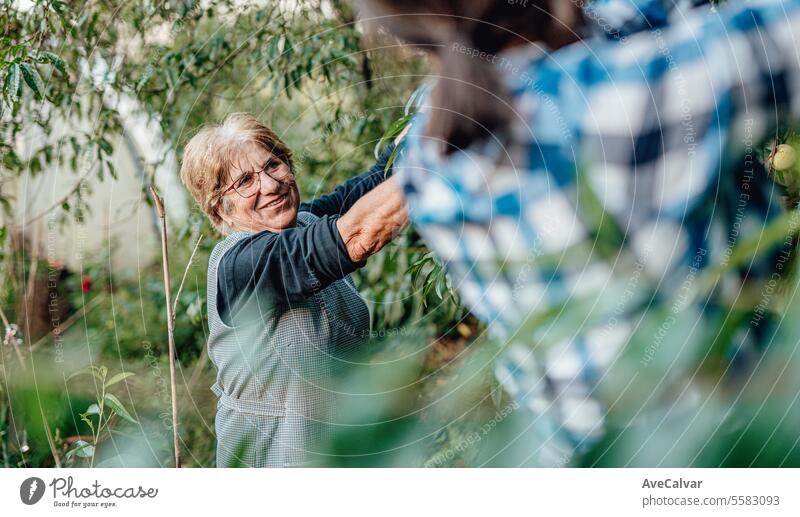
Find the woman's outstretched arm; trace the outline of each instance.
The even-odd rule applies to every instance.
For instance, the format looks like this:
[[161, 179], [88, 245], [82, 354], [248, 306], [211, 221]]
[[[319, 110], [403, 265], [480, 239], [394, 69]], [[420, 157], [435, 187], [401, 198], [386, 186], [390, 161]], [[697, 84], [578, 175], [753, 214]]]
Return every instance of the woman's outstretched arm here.
[[377, 162], [368, 170], [346, 181], [340, 185], [332, 192], [301, 205], [300, 210], [310, 212], [319, 217], [326, 215], [340, 215], [346, 213], [358, 200], [392, 175], [393, 167], [385, 168], [393, 152], [407, 132], [407, 127], [382, 153]]
[[344, 215], [337, 220], [336, 225], [349, 255], [350, 261], [361, 262], [381, 249], [397, 235], [408, 223], [408, 216], [402, 191], [394, 178], [390, 178], [359, 199]]

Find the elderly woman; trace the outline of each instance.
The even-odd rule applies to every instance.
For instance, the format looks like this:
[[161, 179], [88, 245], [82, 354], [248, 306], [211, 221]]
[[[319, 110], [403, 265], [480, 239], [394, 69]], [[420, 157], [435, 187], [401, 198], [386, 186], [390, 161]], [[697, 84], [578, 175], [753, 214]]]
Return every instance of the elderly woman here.
[[372, 169], [338, 186], [332, 193], [301, 204], [290, 150], [270, 129], [248, 114], [231, 114], [222, 124], [201, 129], [186, 145], [180, 177], [211, 221], [227, 236], [211, 253], [208, 270], [209, 354], [218, 371], [213, 391], [219, 397], [215, 424], [217, 437], [217, 466], [295, 466], [312, 464], [314, 450], [331, 424], [333, 396], [328, 385], [331, 376], [370, 333], [368, 309], [348, 275], [360, 267], [408, 223], [401, 190], [384, 170], [393, 143]]

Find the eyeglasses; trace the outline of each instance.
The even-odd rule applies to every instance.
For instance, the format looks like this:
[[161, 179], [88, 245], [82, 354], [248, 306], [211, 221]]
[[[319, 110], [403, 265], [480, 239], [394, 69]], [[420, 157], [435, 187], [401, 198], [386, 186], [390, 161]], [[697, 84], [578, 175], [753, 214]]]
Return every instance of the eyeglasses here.
[[236, 191], [241, 197], [246, 198], [252, 197], [261, 190], [261, 174], [263, 173], [280, 183], [286, 183], [292, 180], [294, 175], [290, 169], [282, 160], [273, 157], [267, 163], [264, 168], [258, 171], [253, 171], [245, 172], [235, 180], [225, 190], [220, 193], [220, 198], [232, 190]]

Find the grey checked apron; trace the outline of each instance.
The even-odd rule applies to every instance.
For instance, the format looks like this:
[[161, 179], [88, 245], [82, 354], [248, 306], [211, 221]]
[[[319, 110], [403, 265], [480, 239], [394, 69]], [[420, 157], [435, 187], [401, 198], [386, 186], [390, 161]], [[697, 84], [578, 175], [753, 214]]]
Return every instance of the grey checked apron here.
[[[365, 342], [369, 334], [369, 314], [366, 304], [358, 294], [349, 276], [335, 282], [299, 304], [273, 311], [265, 311], [266, 298], [255, 293], [237, 316], [233, 327], [226, 325], [217, 312], [217, 272], [221, 257], [248, 233], [233, 233], [216, 245], [209, 260], [207, 295], [209, 334], [209, 355], [217, 370], [217, 379], [212, 389], [219, 398], [215, 423], [217, 439], [217, 466], [275, 467], [313, 465], [315, 457], [332, 426], [331, 420], [334, 398], [329, 385], [333, 374], [347, 363], [348, 355]], [[298, 226], [305, 226], [316, 220], [317, 216], [301, 211], [298, 215]]]

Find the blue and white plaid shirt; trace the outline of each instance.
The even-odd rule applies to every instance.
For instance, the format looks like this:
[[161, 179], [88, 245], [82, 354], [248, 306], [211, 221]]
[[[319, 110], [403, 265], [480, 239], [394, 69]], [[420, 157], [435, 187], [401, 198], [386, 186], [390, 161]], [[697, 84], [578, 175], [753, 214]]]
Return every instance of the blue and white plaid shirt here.
[[[779, 189], [757, 163], [756, 147], [786, 119], [797, 120], [800, 110], [800, 0], [733, 1], [715, 9], [704, 6], [669, 14], [670, 1], [606, 2], [593, 6], [609, 20], [617, 7], [640, 6], [613, 20], [622, 30], [549, 52], [535, 45], [509, 50], [494, 59], [512, 96], [517, 115], [509, 130], [445, 157], [439, 154], [439, 145], [424, 137], [431, 108], [424, 95], [395, 170], [405, 190], [413, 224], [444, 264], [465, 303], [509, 347], [495, 372], [506, 390], [533, 413], [543, 444], [533, 452], [536, 464], [560, 465], [596, 442], [604, 434], [606, 409], [597, 390], [626, 348], [645, 313], [655, 300], [669, 300], [661, 337], [657, 328], [646, 360], [677, 377], [684, 362], [676, 348], [709, 346], [699, 328], [717, 312], [742, 299], [746, 279], [768, 279], [773, 275], [775, 255], [731, 269], [717, 283], [711, 297], [695, 301], [701, 273], [712, 265], [727, 264], [737, 242], [758, 234], [781, 212]], [[738, 329], [735, 357], [744, 357], [760, 348], [763, 331]], [[581, 319], [567, 321], [561, 311], [567, 302], [580, 299], [585, 311]], [[695, 322], [691, 333], [677, 335], [677, 320]], [[546, 324], [522, 325], [538, 314]]]
[[584, 12], [590, 29], [594, 35], [611, 39], [624, 39], [633, 34], [646, 29], [656, 29], [667, 26], [673, 18], [680, 16], [689, 9], [700, 5], [709, 4], [711, 0], [594, 0], [585, 5]]

